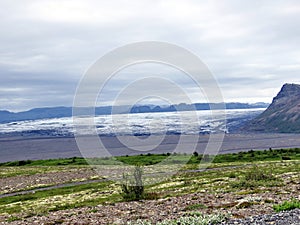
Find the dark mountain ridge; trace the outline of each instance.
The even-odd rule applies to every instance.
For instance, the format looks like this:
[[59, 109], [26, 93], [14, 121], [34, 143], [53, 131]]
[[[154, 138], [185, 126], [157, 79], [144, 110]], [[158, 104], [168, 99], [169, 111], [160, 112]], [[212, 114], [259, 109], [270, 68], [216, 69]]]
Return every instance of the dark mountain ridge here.
[[[143, 113], [166, 112], [182, 111], [201, 110], [210, 110], [210, 108], [215, 109], [219, 107], [220, 109], [220, 104], [216, 103], [202, 103], [188, 104], [183, 103], [176, 105], [165, 106], [151, 105], [136, 105], [131, 107], [125, 106], [117, 106], [113, 108], [112, 106], [104, 106], [95, 108], [95, 115], [107, 115], [113, 112], [122, 114], [123, 113]], [[0, 123], [12, 122], [25, 120], [48, 119], [53, 118], [72, 117], [72, 107], [60, 107], [56, 107], [36, 108], [26, 111], [16, 113], [7, 111], [6, 110], [0, 111]], [[226, 109], [240, 109], [261, 108], [265, 108], [269, 105], [266, 103], [256, 103], [252, 104], [246, 103], [225, 103]], [[89, 108], [82, 108], [81, 115], [88, 115], [90, 111]]]
[[288, 133], [300, 133], [300, 85], [296, 84], [284, 84], [277, 96], [273, 100], [270, 106], [260, 115], [256, 118], [249, 122], [243, 129], [243, 130], [251, 132], [265, 132]]

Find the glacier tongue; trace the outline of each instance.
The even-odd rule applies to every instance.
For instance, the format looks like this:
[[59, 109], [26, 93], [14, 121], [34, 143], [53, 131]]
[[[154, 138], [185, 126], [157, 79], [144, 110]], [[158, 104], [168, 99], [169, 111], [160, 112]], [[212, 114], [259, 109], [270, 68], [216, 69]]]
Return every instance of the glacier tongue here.
[[[198, 120], [195, 120], [194, 113], [190, 111], [180, 112], [139, 113], [129, 114], [106, 115], [96, 116], [95, 119], [95, 126], [99, 135], [107, 136], [124, 135], [134, 135], [139, 136], [155, 134], [201, 134], [220, 132], [233, 132], [243, 123], [253, 118], [263, 112], [266, 109], [235, 109], [233, 110], [226, 110], [227, 124], [218, 118], [213, 118], [209, 110], [197, 111]], [[64, 118], [60, 118], [22, 121], [6, 123], [0, 124], [0, 134], [11, 134], [16, 133], [24, 135], [36, 135], [59, 136], [72, 136], [76, 132], [73, 125], [73, 117], [66, 117]], [[87, 127], [84, 134], [88, 134], [90, 129], [95, 129], [92, 127]]]

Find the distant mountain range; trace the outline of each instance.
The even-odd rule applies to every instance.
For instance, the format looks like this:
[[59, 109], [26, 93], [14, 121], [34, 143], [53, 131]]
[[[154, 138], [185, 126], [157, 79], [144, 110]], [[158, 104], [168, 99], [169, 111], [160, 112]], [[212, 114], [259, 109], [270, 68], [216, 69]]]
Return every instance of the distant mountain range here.
[[300, 85], [296, 84], [284, 84], [277, 96], [273, 100], [270, 106], [260, 115], [254, 119], [249, 122], [242, 130], [252, 132], [265, 132], [288, 133], [300, 133]]
[[[20, 112], [15, 113], [3, 110], [0, 110], [0, 123], [28, 120], [47, 119], [53, 118], [72, 117], [72, 107], [48, 107], [46, 108], [35, 108], [28, 111]], [[186, 111], [197, 110], [208, 110], [216, 108], [221, 104], [213, 103], [204, 103], [186, 104], [182, 103], [177, 105], [164, 106], [152, 105], [136, 105], [132, 107], [124, 106], [120, 106], [114, 107], [114, 112], [123, 113], [140, 113], [163, 112]], [[265, 103], [256, 103], [252, 104], [244, 103], [225, 103], [226, 109], [240, 109], [263, 108], [267, 108], [269, 104]], [[107, 115], [112, 113], [112, 106], [105, 106], [101, 107], [95, 107], [95, 115]], [[89, 111], [82, 109], [83, 115], [85, 111]]]

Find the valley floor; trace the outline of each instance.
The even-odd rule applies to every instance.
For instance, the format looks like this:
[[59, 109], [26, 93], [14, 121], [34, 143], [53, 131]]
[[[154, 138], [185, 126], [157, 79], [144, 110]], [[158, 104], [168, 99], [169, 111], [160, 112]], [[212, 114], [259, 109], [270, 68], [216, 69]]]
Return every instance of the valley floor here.
[[[0, 138], [0, 163], [3, 162], [32, 159], [32, 160], [41, 159], [62, 158], [81, 157], [83, 153], [79, 150], [74, 137], [63, 137], [27, 136], [2, 135]], [[219, 138], [215, 139], [213, 134], [212, 139], [216, 144], [221, 146], [219, 153], [221, 154], [238, 152], [241, 151], [247, 151], [251, 149], [287, 148], [291, 148], [300, 146], [300, 134], [226, 134], [223, 140]], [[179, 152], [193, 152], [191, 144], [195, 137], [195, 136], [189, 135], [167, 135], [161, 138], [163, 140], [157, 147], [150, 151], [135, 151], [125, 147], [116, 137], [101, 137], [101, 141], [111, 155], [115, 156], [126, 155], [138, 155], [142, 153], [145, 154], [149, 152], [155, 154], [173, 152], [176, 147]], [[198, 153], [204, 153], [210, 136], [208, 135], [200, 135], [195, 138], [198, 138], [196, 149]], [[86, 148], [93, 149], [88, 152], [83, 152], [91, 157], [101, 157], [101, 151], [99, 151], [100, 146], [93, 147], [93, 141], [89, 141], [87, 136]], [[135, 143], [135, 140], [130, 140], [138, 137], [126, 136], [127, 140], [127, 143]], [[152, 149], [152, 145], [156, 147], [157, 143], [149, 143], [149, 146], [144, 146], [143, 149]], [[177, 145], [180, 136], [182, 142], [180, 146]], [[133, 144], [132, 148], [141, 148], [138, 146], [134, 146]], [[160, 135], [157, 139], [161, 139]]]
[[[149, 195], [149, 199], [137, 201], [126, 201], [122, 200], [120, 185], [115, 181], [103, 179], [113, 177], [112, 170], [106, 166], [97, 172], [87, 165], [72, 165], [70, 160], [70, 165], [46, 166], [46, 162], [40, 165], [9, 166], [1, 165], [0, 170], [0, 220], [0, 224], [151, 224], [155, 224], [164, 220], [174, 220], [191, 216], [206, 215], [215, 215], [221, 220], [246, 218], [259, 215], [274, 214], [276, 207], [280, 209], [282, 203], [294, 201], [299, 205], [300, 177], [300, 159], [241, 162], [229, 162], [213, 163], [208, 166], [209, 170], [197, 170], [196, 164], [187, 164], [185, 169], [169, 178], [157, 183], [146, 186], [146, 191]], [[28, 190], [25, 194], [12, 196], [2, 195], [14, 192]], [[39, 187], [53, 187], [48, 190], [38, 191]], [[267, 155], [281, 154], [274, 151], [265, 153]], [[299, 158], [299, 150], [294, 150], [294, 156]], [[146, 165], [144, 170], [146, 179], [148, 172]], [[255, 153], [254, 159], [263, 153]], [[56, 186], [60, 184], [72, 184], [74, 185]], [[248, 157], [249, 153], [245, 153], [243, 157]], [[83, 181], [91, 181], [93, 182], [79, 183]], [[64, 160], [62, 164], [68, 162]]]

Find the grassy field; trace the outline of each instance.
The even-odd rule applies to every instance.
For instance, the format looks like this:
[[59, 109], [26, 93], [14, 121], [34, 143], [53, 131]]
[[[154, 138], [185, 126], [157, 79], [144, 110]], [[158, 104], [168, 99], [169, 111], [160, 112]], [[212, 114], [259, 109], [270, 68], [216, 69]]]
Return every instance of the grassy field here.
[[[300, 178], [300, 149], [270, 149], [263, 151], [253, 151], [231, 154], [217, 155], [209, 166], [210, 170], [202, 171], [184, 171], [188, 170], [199, 169], [199, 163], [208, 161], [212, 156], [193, 154], [194, 155], [173, 154], [125, 156], [113, 158], [91, 159], [87, 161], [82, 158], [58, 159], [30, 161], [31, 160], [5, 163], [0, 164], [0, 179], [8, 179], [21, 178], [28, 179], [32, 176], [40, 174], [48, 176], [70, 170], [74, 172], [89, 168], [89, 164], [98, 165], [117, 165], [123, 163], [134, 165], [140, 165], [144, 167], [158, 163], [171, 164], [181, 164], [188, 162], [184, 169], [166, 180], [144, 187], [148, 199], [163, 199], [205, 192], [211, 194], [232, 194], [243, 197], [256, 193], [275, 192], [279, 195], [281, 191], [289, 191], [287, 184], [299, 186]], [[69, 187], [63, 187], [19, 195], [0, 198], [0, 222], [18, 220], [37, 215], [46, 215], [51, 212], [66, 209], [72, 209], [82, 207], [89, 207], [93, 210], [92, 206], [113, 204], [125, 201], [122, 197], [120, 185], [115, 181], [103, 180], [95, 183], [81, 184]], [[205, 209], [213, 206], [200, 203], [186, 205], [186, 211], [195, 211]], [[280, 206], [276, 207], [274, 200], [265, 198], [260, 200], [260, 204], [268, 204], [278, 211]], [[248, 207], [258, 203], [249, 201], [238, 207]], [[299, 207], [299, 202], [295, 201], [292, 205]], [[238, 206], [227, 204], [229, 208]]]
[[222, 154], [214, 156], [208, 155], [199, 155], [195, 152], [192, 156], [184, 154], [172, 154], [168, 153], [162, 154], [143, 154], [131, 156], [122, 156], [114, 157], [83, 159], [85, 158], [76, 157], [65, 159], [32, 160], [17, 161], [4, 163], [0, 163], [0, 167], [9, 166], [9, 167], [18, 166], [54, 166], [89, 165], [116, 165], [121, 164], [121, 162], [131, 165], [153, 165], [164, 161], [164, 163], [175, 164], [185, 163], [198, 165], [201, 162], [210, 161], [213, 159], [212, 163], [244, 162], [249, 162], [283, 160], [300, 160], [300, 148], [294, 148], [292, 149], [278, 149], [274, 150], [272, 149], [260, 151], [256, 151], [252, 150], [245, 152], [234, 153], [228, 154]]

